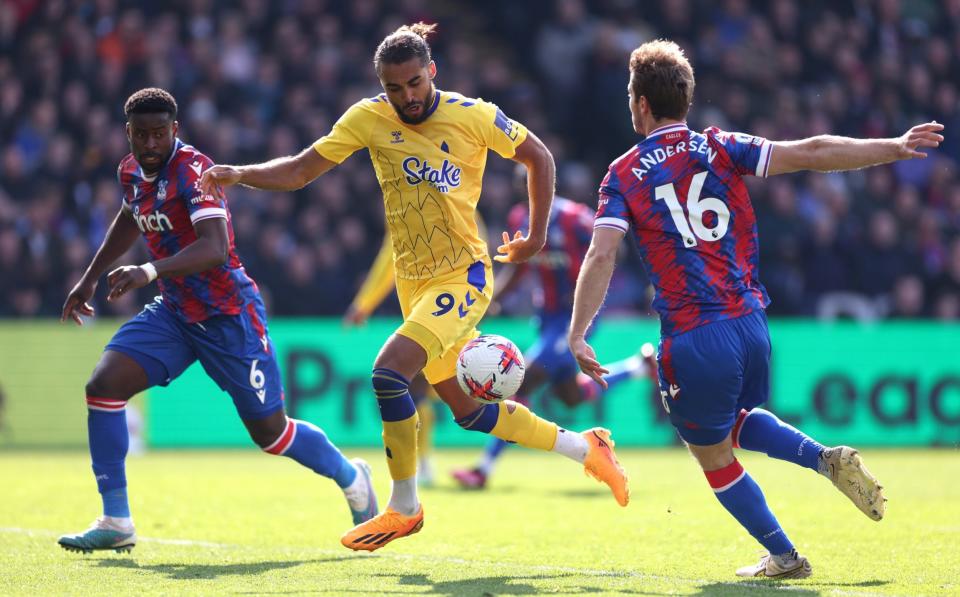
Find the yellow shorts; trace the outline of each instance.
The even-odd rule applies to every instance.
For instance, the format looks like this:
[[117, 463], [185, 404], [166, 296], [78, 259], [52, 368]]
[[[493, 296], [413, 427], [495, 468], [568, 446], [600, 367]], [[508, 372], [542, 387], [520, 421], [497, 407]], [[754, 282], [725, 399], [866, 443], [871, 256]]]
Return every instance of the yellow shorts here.
[[430, 384], [435, 384], [455, 376], [457, 359], [460, 349], [470, 340], [480, 335], [476, 327], [488, 308], [493, 292], [492, 264], [485, 259], [455, 272], [427, 279], [415, 280], [397, 279], [397, 294], [405, 322], [395, 332], [414, 341], [427, 352], [427, 361], [422, 373]]

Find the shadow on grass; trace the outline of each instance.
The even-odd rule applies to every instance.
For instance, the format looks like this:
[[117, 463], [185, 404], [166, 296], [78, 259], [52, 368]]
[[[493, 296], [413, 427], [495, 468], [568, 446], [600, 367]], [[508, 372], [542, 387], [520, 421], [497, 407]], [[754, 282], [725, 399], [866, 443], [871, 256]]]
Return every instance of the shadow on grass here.
[[835, 583], [831, 582], [816, 582], [817, 585], [844, 587], [873, 587], [882, 586], [890, 584], [890, 581], [886, 580], [880, 580], [876, 579], [874, 580], [844, 583], [839, 582]]
[[338, 563], [351, 559], [364, 556], [354, 555], [338, 557], [284, 561], [243, 562], [219, 564], [187, 564], [183, 563], [167, 564], [139, 564], [135, 561], [130, 559], [97, 559], [97, 566], [106, 568], [110, 567], [152, 572], [164, 575], [169, 579], [177, 580], [214, 579], [226, 576], [247, 576], [256, 575], [275, 570], [280, 570], [292, 568], [305, 564], [328, 563]]
[[593, 487], [588, 487], [564, 490], [553, 492], [550, 495], [572, 498], [593, 498], [612, 499], [610, 491], [606, 486], [600, 485]]
[[[512, 575], [477, 577], [464, 579], [432, 581], [427, 574], [392, 574], [380, 573], [372, 576], [388, 579], [395, 579], [399, 585], [423, 587], [427, 590], [417, 594], [440, 595], [455, 597], [465, 596], [492, 597], [498, 595], [530, 595], [556, 591], [563, 594], [591, 594], [611, 592], [611, 588], [597, 584], [595, 578], [572, 573], [540, 574], [524, 576]], [[583, 579], [564, 583], [552, 590], [548, 587], [543, 587], [542, 583], [563, 578], [574, 579]], [[648, 591], [618, 588], [612, 591], [618, 594], [633, 594], [656, 595]], [[380, 589], [381, 593], [409, 594], [408, 590], [386, 590]], [[524, 582], [528, 580], [540, 581], [540, 587]]]
[[788, 592], [791, 597], [803, 597], [820, 595], [821, 591], [813, 587], [876, 587], [890, 584], [885, 580], [872, 580], [846, 583], [818, 582], [814, 579], [812, 585], [802, 585], [787, 581], [774, 581], [752, 580], [721, 582], [702, 585], [698, 587], [697, 596], [714, 596], [725, 597], [744, 596], [748, 597], [772, 594], [781, 594]]
[[792, 597], [810, 597], [821, 595], [821, 591], [814, 589], [808, 589], [802, 586], [784, 582], [747, 581], [739, 582], [731, 581], [729, 582], [720, 582], [702, 585], [698, 587], [698, 592], [692, 595], [698, 596], [723, 597], [751, 597], [775, 594], [788, 594]]

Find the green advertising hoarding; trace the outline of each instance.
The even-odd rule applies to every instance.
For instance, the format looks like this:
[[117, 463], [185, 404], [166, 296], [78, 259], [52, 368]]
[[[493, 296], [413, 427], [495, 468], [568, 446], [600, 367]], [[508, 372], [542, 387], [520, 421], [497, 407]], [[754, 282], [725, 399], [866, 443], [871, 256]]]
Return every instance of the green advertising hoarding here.
[[[868, 325], [847, 322], [827, 323], [791, 320], [771, 322], [773, 350], [770, 409], [824, 443], [864, 445], [955, 445], [960, 444], [960, 324], [890, 322]], [[379, 446], [381, 427], [377, 406], [370, 389], [369, 370], [382, 343], [400, 322], [376, 319], [360, 329], [344, 329], [338, 320], [276, 319], [270, 329], [284, 377], [287, 406], [292, 415], [318, 424], [341, 446]], [[228, 399], [196, 364], [170, 387], [150, 389], [147, 418], [150, 444], [159, 447], [183, 447], [249, 445], [249, 440]], [[599, 401], [570, 411], [544, 394], [533, 399], [536, 412], [574, 430], [601, 424], [613, 430], [619, 445], [666, 446], [677, 441], [660, 403], [659, 393], [644, 379], [622, 384]], [[602, 322], [592, 342], [602, 362], [632, 355], [644, 341], [657, 340], [657, 321], [608, 318]], [[435, 442], [441, 446], [480, 445], [484, 436], [460, 430], [444, 407], [439, 406]], [[483, 332], [503, 334], [523, 347], [533, 342], [535, 330], [528, 321], [490, 319], [484, 321]]]

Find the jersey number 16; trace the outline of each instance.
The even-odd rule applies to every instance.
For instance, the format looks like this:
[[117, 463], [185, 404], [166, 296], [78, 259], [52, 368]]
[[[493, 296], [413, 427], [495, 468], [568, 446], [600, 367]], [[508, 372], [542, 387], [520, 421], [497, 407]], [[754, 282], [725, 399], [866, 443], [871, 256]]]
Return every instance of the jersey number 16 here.
[[[708, 172], [700, 172], [692, 177], [687, 193], [686, 206], [689, 213], [689, 225], [683, 208], [679, 202], [673, 183], [662, 185], [655, 188], [655, 200], [664, 200], [669, 208], [672, 218], [683, 240], [685, 247], [690, 248], [698, 244], [696, 238], [709, 242], [721, 239], [727, 232], [730, 215], [728, 207], [719, 199], [715, 197], [700, 197]], [[717, 223], [711, 227], [705, 225], [703, 220], [705, 212], [715, 212]]]

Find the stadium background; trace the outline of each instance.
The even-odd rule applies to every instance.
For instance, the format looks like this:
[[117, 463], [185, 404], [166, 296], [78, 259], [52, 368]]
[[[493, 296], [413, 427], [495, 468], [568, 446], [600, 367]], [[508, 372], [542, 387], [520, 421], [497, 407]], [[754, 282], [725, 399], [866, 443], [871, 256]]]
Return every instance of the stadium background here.
[[[543, 138], [557, 159], [559, 194], [592, 204], [606, 165], [635, 141], [626, 109], [626, 55], [641, 42], [661, 35], [678, 40], [692, 58], [699, 85], [689, 122], [785, 139], [831, 132], [854, 136], [892, 136], [931, 118], [946, 124], [946, 141], [930, 158], [851, 174], [803, 174], [750, 182], [761, 235], [761, 278], [773, 297], [774, 408], [827, 443], [957, 445], [960, 436], [960, 189], [956, 159], [960, 145], [960, 1], [767, 2], [674, 0], [662, 3], [576, 0], [467, 3], [432, 1], [291, 2], [190, 0], [162, 3], [3, 0], [0, 4], [0, 394], [0, 446], [84, 446], [86, 439], [82, 386], [112, 330], [150, 298], [155, 287], [107, 305], [102, 283], [95, 302], [99, 317], [81, 329], [54, 323], [64, 297], [92, 256], [120, 203], [115, 164], [127, 152], [121, 105], [130, 92], [148, 84], [168, 88], [180, 102], [181, 136], [221, 163], [244, 163], [293, 153], [325, 133], [346, 106], [379, 90], [370, 59], [378, 40], [401, 24], [419, 20], [441, 23], [433, 45], [440, 87], [492, 100]], [[399, 314], [393, 299], [364, 330], [345, 330], [338, 322], [380, 245], [383, 229], [380, 192], [364, 152], [298, 193], [266, 193], [237, 188], [229, 195], [240, 256], [266, 296], [292, 409], [320, 425], [342, 445], [378, 445], [380, 427], [366, 378], [373, 356]], [[169, 388], [138, 398], [152, 446], [249, 445], [226, 397], [195, 369]], [[657, 334], [646, 283], [633, 250], [623, 251], [596, 346], [607, 359], [623, 357]], [[645, 382], [634, 382], [598, 406], [571, 413], [544, 401], [540, 406], [564, 424], [604, 423], [627, 444], [668, 444], [675, 440]], [[510, 163], [493, 156], [489, 162], [480, 209], [493, 236], [499, 234], [513, 196]], [[485, 321], [483, 330], [506, 334], [522, 344], [532, 341], [528, 301], [522, 293], [505, 303], [505, 318]], [[483, 441], [441, 418], [437, 437], [440, 444]], [[140, 247], [122, 261], [139, 264], [146, 256]]]

